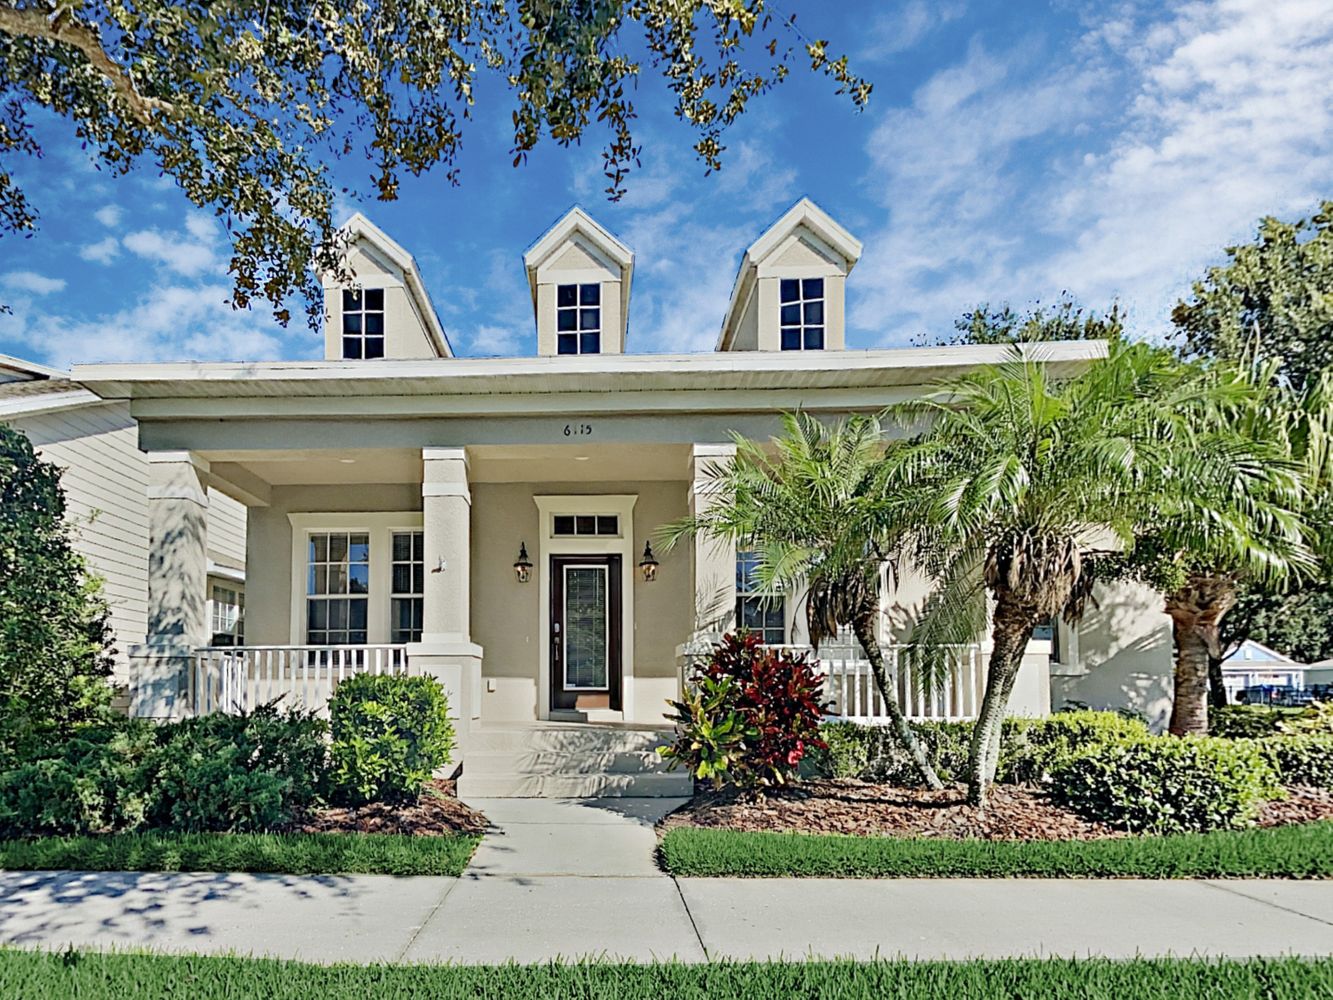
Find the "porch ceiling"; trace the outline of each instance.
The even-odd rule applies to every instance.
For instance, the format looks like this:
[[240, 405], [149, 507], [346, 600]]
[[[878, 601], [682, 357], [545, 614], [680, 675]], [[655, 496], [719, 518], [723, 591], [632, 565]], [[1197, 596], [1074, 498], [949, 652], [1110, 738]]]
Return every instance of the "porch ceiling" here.
[[[580, 444], [560, 445], [487, 445], [467, 448], [471, 483], [556, 483], [662, 481], [687, 480], [690, 446], [675, 444]], [[378, 449], [242, 451], [204, 451], [199, 454], [214, 465], [214, 474], [224, 480], [239, 469], [271, 486], [353, 484], [393, 484], [422, 482], [422, 459], [419, 449]]]

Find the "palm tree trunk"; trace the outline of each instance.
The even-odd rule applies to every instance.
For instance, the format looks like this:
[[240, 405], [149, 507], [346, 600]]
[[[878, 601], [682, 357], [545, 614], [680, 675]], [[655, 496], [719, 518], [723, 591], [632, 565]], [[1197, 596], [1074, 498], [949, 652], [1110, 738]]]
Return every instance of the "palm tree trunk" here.
[[1172, 735], [1206, 735], [1208, 731], [1209, 658], [1221, 656], [1220, 621], [1236, 600], [1235, 582], [1229, 577], [1200, 574], [1191, 577], [1182, 587], [1166, 597], [1165, 609], [1172, 619], [1175, 650], [1174, 695], [1169, 730]]
[[874, 624], [863, 616], [857, 615], [852, 623], [852, 629], [868, 660], [892, 727], [899, 741], [912, 758], [928, 788], [939, 790], [943, 788], [943, 784], [930, 762], [922, 745], [901, 710], [895, 689], [888, 679], [881, 648], [874, 632]]
[[1208, 667], [1209, 705], [1210, 709], [1226, 707], [1228, 703], [1223, 673], [1221, 667], [1223, 658], [1210, 655]]
[[988, 792], [998, 766], [1003, 723], [1008, 703], [1022, 660], [1036, 623], [1036, 615], [1025, 607], [1001, 595], [997, 602], [992, 624], [992, 650], [988, 665], [986, 687], [970, 745], [968, 803], [980, 809], [984, 809]]

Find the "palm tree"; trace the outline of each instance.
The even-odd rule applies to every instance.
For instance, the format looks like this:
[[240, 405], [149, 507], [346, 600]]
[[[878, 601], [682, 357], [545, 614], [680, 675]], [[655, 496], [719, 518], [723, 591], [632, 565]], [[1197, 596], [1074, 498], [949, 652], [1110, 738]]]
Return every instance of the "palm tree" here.
[[[1221, 625], [1245, 583], [1264, 588], [1280, 587], [1315, 572], [1319, 562], [1307, 544], [1321, 499], [1327, 495], [1330, 429], [1333, 419], [1328, 376], [1295, 397], [1277, 383], [1272, 367], [1216, 362], [1203, 372], [1221, 403], [1199, 443], [1199, 455], [1228, 451], [1240, 461], [1230, 466], [1220, 462], [1197, 463], [1191, 474], [1191, 488], [1178, 504], [1155, 512], [1128, 561], [1137, 575], [1158, 587], [1165, 596], [1165, 610], [1172, 620], [1175, 655], [1173, 702], [1169, 731], [1176, 736], [1208, 732], [1209, 665], [1222, 657]], [[1264, 463], [1265, 474], [1257, 477], [1241, 466], [1244, 461]]]
[[792, 591], [805, 587], [809, 637], [814, 648], [836, 636], [841, 626], [849, 626], [866, 657], [896, 736], [912, 757], [929, 788], [943, 787], [901, 710], [878, 637], [881, 567], [892, 563], [895, 542], [886, 509], [893, 505], [884, 492], [883, 431], [877, 418], [859, 415], [828, 427], [804, 413], [784, 415], [784, 433], [773, 440], [771, 453], [763, 444], [736, 436], [737, 457], [715, 480], [715, 500], [706, 513], [668, 525], [661, 536], [665, 547], [698, 533], [731, 540], [758, 555], [757, 581], [762, 587]]
[[[983, 698], [970, 749], [969, 802], [982, 808], [998, 762], [1001, 726], [1023, 656], [1036, 627], [1060, 616], [1071, 623], [1080, 617], [1096, 578], [1114, 564], [1116, 555], [1132, 549], [1140, 526], [1157, 510], [1179, 508], [1193, 478], [1228, 479], [1239, 493], [1269, 478], [1273, 471], [1219, 430], [1207, 453], [1196, 451], [1203, 439], [1199, 431], [1227, 393], [1240, 394], [1237, 384], [1201, 380], [1194, 369], [1145, 344], [1111, 344], [1108, 357], [1073, 378], [1057, 380], [1040, 361], [1040, 345], [1017, 346], [1011, 359], [948, 382], [927, 398], [893, 408], [903, 426], [925, 429], [888, 453], [886, 493], [896, 498], [905, 554], [937, 582], [908, 645], [910, 656], [927, 676], [939, 679], [956, 664], [958, 646], [975, 641], [989, 626], [992, 643]], [[1195, 503], [1192, 514], [1207, 517], [1207, 503]]]

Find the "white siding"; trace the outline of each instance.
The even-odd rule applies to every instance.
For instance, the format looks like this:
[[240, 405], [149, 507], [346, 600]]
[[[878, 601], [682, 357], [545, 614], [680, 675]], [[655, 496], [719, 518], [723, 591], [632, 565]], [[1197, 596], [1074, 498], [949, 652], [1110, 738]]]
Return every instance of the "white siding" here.
[[111, 403], [12, 419], [12, 425], [25, 432], [40, 455], [65, 469], [62, 481], [67, 499], [67, 511], [76, 547], [86, 558], [92, 571], [104, 581], [103, 591], [110, 608], [116, 648], [116, 681], [128, 681], [128, 646], [143, 641], [146, 632], [148, 559], [147, 461], [137, 446], [137, 429], [125, 403]]
[[209, 558], [221, 565], [244, 571], [246, 550], [246, 509], [244, 505], [228, 496], [210, 488], [207, 525]]

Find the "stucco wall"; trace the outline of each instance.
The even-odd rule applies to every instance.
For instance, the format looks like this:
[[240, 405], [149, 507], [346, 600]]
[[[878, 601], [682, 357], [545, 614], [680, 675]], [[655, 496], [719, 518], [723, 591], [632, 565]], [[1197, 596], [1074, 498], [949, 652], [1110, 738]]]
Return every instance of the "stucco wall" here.
[[1053, 709], [1060, 710], [1068, 701], [1076, 701], [1098, 709], [1128, 708], [1143, 715], [1156, 731], [1164, 728], [1170, 716], [1172, 683], [1172, 637], [1169, 617], [1162, 611], [1162, 599], [1156, 591], [1142, 585], [1128, 583], [1098, 588], [1095, 594], [1098, 606], [1090, 609], [1078, 628], [1079, 651], [1076, 674], [1054, 674], [1051, 680]]
[[612, 483], [473, 484], [472, 529], [472, 638], [484, 648], [482, 671], [485, 685], [496, 688], [482, 692], [482, 718], [488, 721], [534, 719], [538, 708], [538, 675], [546, 636], [540, 634], [540, 603], [542, 595], [537, 572], [527, 584], [518, 583], [512, 568], [521, 541], [525, 543], [534, 562], [539, 558], [539, 520], [534, 494], [637, 494], [633, 527], [633, 558], [625, 568], [633, 582], [635, 627], [633, 639], [634, 668], [633, 703], [624, 705], [627, 716], [644, 722], [661, 717], [665, 699], [675, 693], [675, 647], [688, 637], [692, 613], [688, 554], [685, 548], [657, 555], [661, 563], [657, 581], [646, 584], [636, 570], [637, 554], [661, 525], [686, 514], [687, 483], [681, 482]]
[[[432, 358], [438, 356], [426, 328], [426, 322], [406, 288], [405, 275], [363, 244], [349, 255], [349, 266], [367, 288], [383, 288], [385, 303], [385, 358], [416, 359]], [[342, 360], [342, 297], [340, 288], [326, 288], [325, 359]]]

